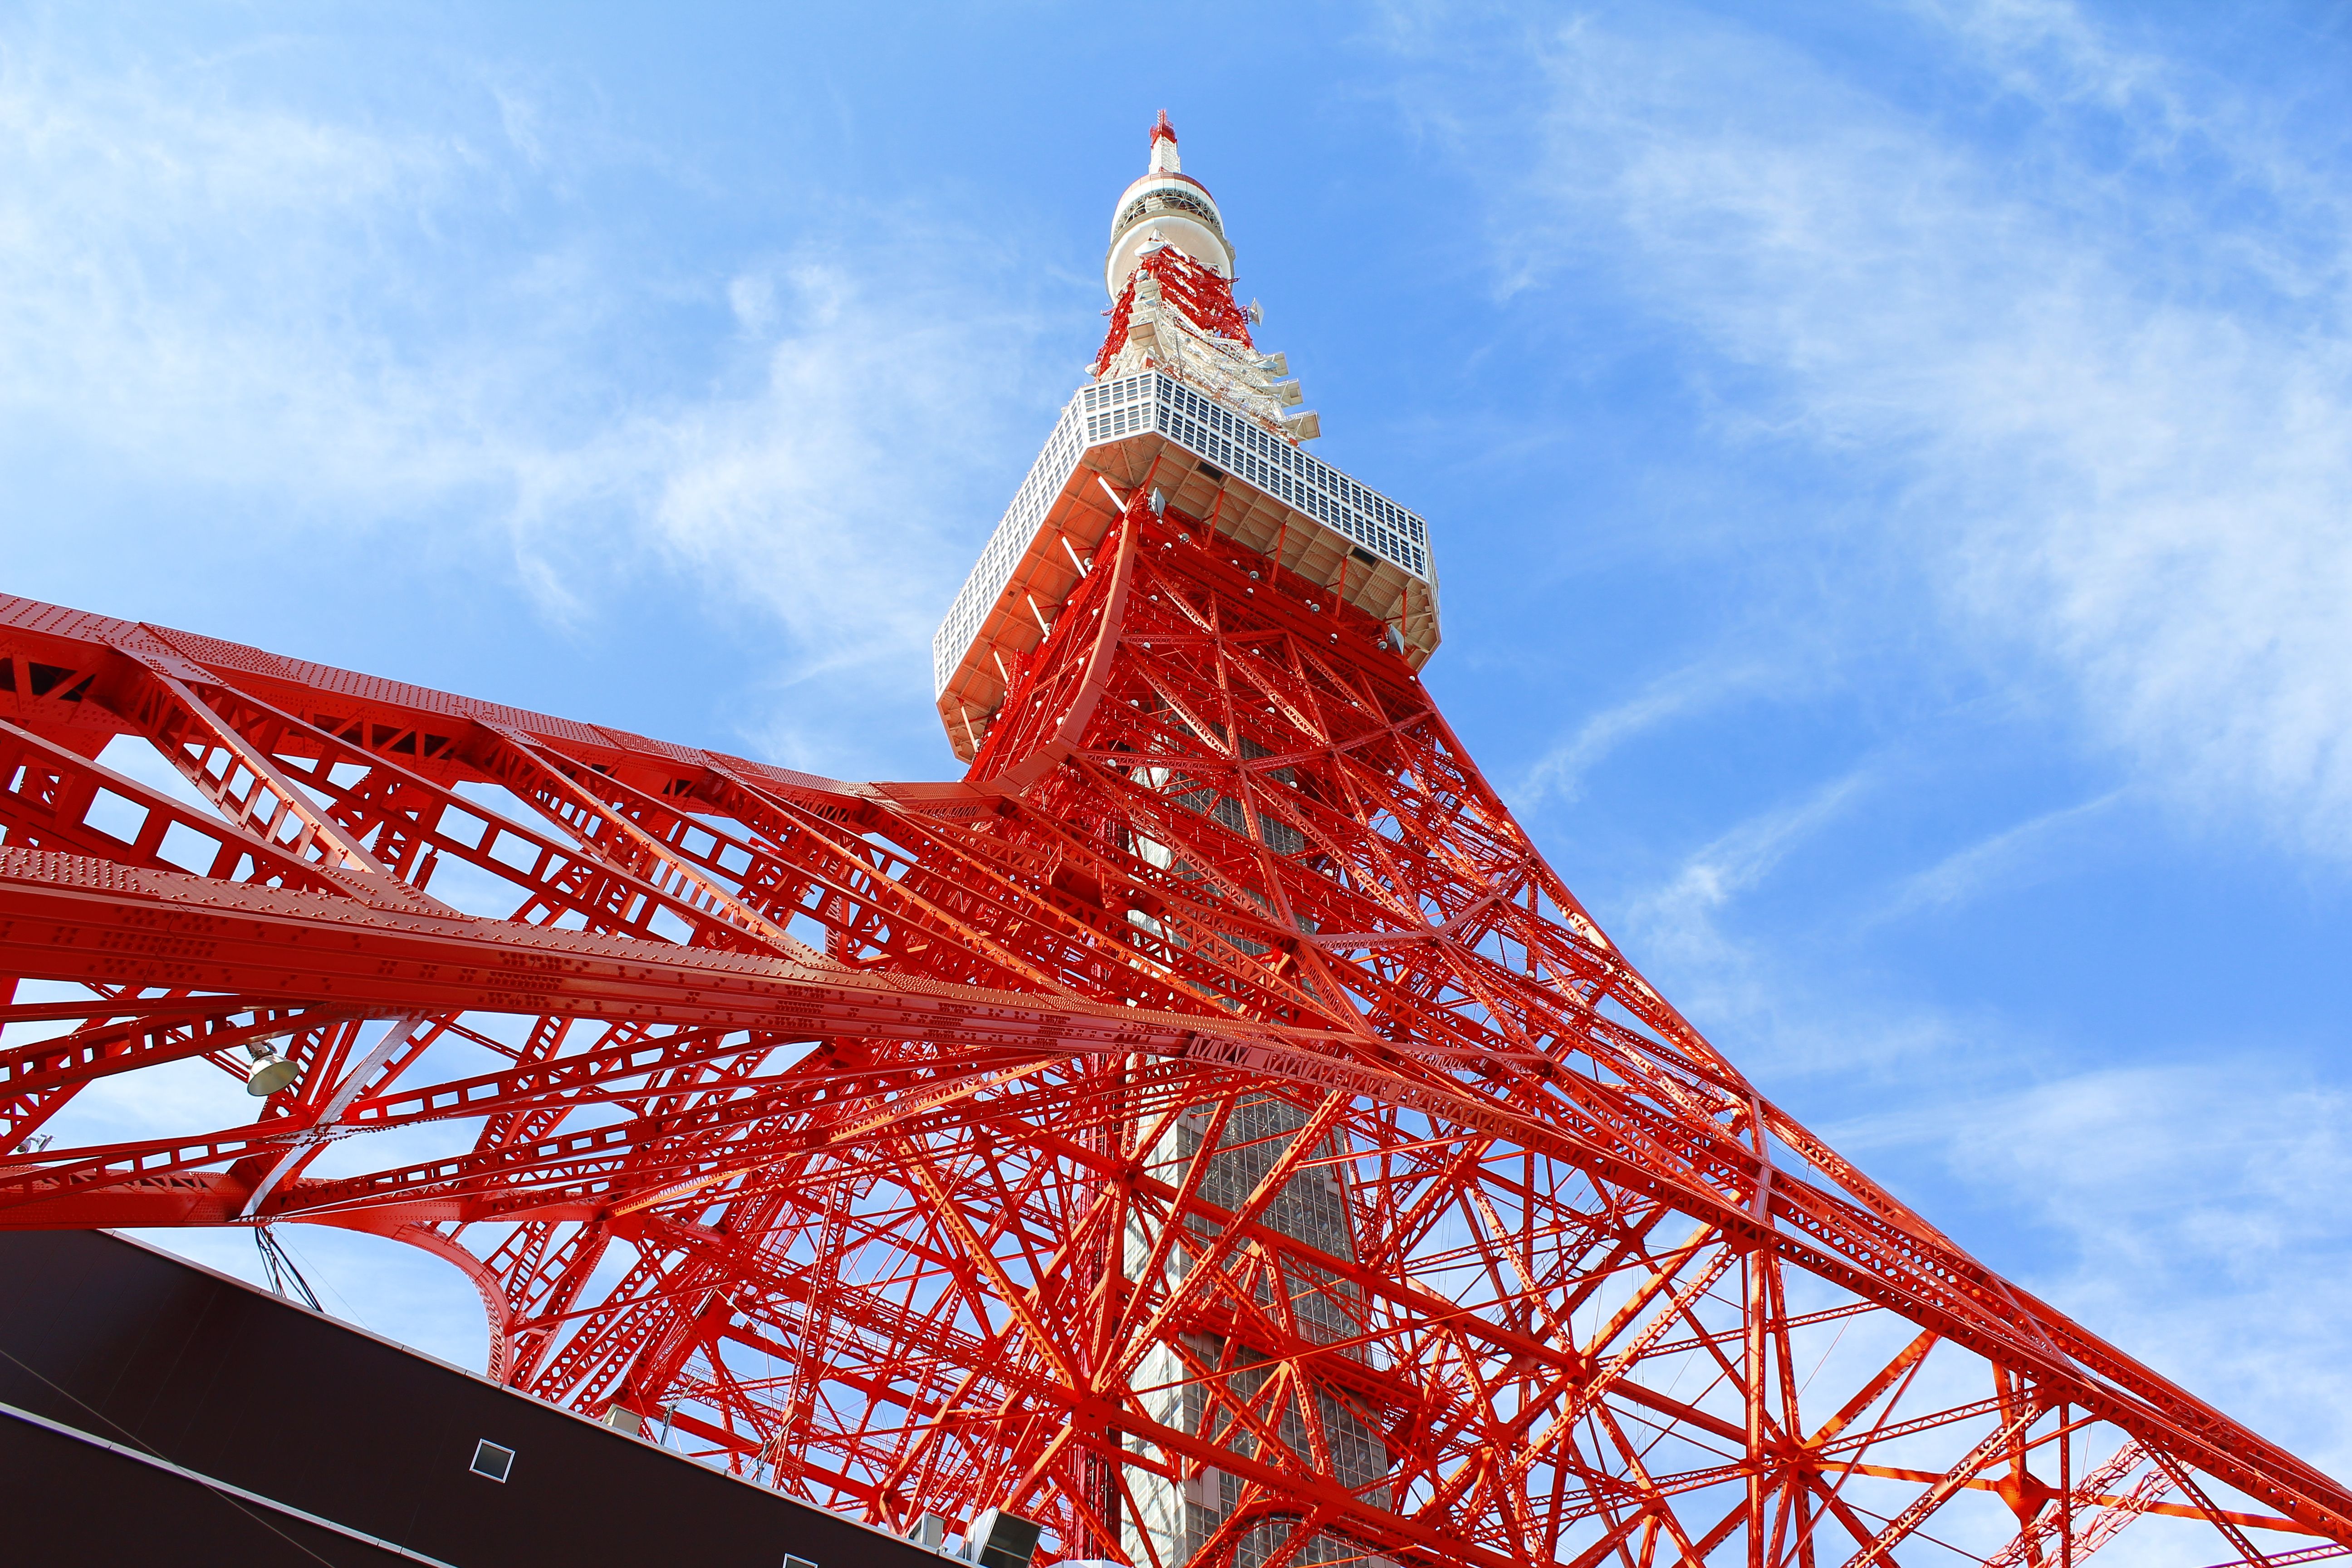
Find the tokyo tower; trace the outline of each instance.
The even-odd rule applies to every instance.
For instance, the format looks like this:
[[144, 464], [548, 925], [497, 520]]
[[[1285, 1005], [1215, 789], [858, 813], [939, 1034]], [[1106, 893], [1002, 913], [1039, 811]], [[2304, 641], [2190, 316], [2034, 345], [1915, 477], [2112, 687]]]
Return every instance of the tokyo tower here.
[[[654, 1419], [710, 1465], [895, 1531], [967, 1532], [992, 1508], [1043, 1525], [1041, 1557], [1145, 1567], [1596, 1568], [2078, 1565], [2127, 1530], [2147, 1561], [2282, 1565], [2352, 1553], [2352, 1494], [1980, 1265], [1777, 1107], [1647, 982], [1543, 860], [1418, 680], [1440, 639], [1434, 528], [1306, 449], [1320, 427], [1234, 293], [1234, 246], [1163, 114], [1110, 226], [1108, 332], [933, 642], [937, 710], [965, 774], [950, 784], [855, 784], [17, 597], [0, 602], [0, 1228], [325, 1224], [399, 1238], [446, 1259], [480, 1292], [493, 1378], [628, 1430]], [[52, 1121], [100, 1079], [199, 1057], [223, 1070], [214, 1123], [142, 1142], [69, 1147]], [[107, 764], [117, 741], [148, 745], [186, 786], [166, 791]]]

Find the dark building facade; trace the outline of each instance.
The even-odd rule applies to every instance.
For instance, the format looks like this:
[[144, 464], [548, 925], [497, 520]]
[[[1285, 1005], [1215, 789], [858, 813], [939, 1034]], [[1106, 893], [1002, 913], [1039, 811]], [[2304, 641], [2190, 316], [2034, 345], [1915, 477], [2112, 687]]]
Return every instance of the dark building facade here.
[[785, 1498], [368, 1334], [235, 1280], [104, 1232], [0, 1232], [0, 1563], [32, 1564], [229, 1564], [251, 1568], [436, 1563], [459, 1568], [672, 1562], [705, 1568], [783, 1568], [788, 1555], [820, 1568], [941, 1568], [942, 1559], [896, 1537]]

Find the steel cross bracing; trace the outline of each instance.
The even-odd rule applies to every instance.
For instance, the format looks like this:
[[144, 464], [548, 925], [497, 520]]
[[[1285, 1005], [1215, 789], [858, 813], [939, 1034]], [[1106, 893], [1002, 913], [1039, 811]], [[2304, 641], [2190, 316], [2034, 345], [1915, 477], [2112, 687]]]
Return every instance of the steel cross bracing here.
[[[894, 1528], [999, 1505], [1045, 1520], [1058, 1556], [1274, 1567], [1363, 1558], [1441, 1568], [1715, 1563], [1823, 1568], [1949, 1559], [2073, 1567], [2123, 1530], [2202, 1531], [2169, 1561], [2305, 1562], [2352, 1541], [2352, 1496], [1978, 1264], [1776, 1108], [1643, 981], [1544, 863], [1370, 618], [1139, 494], [1115, 526], [957, 784], [851, 784], [22, 600], [0, 601], [0, 969], [10, 980], [0, 1095], [0, 1223], [20, 1227], [314, 1222], [400, 1237], [453, 1261], [483, 1297], [495, 1376], [592, 1415], [625, 1407], [709, 1462]], [[106, 1076], [200, 1057], [224, 1068], [215, 1125], [138, 1142], [74, 1147], [73, 1097]], [[301, 1075], [263, 1101], [243, 1094], [247, 1047], [274, 1041]], [[125, 773], [92, 759], [127, 736], [170, 764]]]

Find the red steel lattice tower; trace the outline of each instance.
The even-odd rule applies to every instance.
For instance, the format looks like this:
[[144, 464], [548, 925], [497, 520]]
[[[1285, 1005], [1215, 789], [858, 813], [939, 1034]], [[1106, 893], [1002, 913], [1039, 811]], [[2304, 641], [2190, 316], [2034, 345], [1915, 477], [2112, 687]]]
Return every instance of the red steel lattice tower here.
[[[1160, 1568], [1365, 1562], [1439, 1568], [2081, 1563], [2129, 1525], [2168, 1562], [2294, 1563], [2346, 1553], [2352, 1495], [1987, 1269], [1777, 1108], [1644, 981], [1543, 861], [1417, 680], [1439, 635], [1425, 521], [1305, 452], [1318, 429], [1281, 358], [1255, 347], [1217, 203], [1181, 169], [1164, 114], [1111, 230], [1111, 334], [949, 614], [934, 647], [939, 710], [968, 773], [952, 784], [855, 784], [17, 598], [0, 604], [0, 971], [10, 977], [0, 1069], [0, 1226], [325, 1225], [400, 1237], [463, 1268], [484, 1300], [494, 1376], [629, 1428], [647, 1419], [711, 1463], [895, 1529], [1001, 1507], [1044, 1521], [1046, 1555]], [[103, 1077], [200, 1057], [224, 1068], [219, 1127], [134, 1142], [69, 1147], [73, 1097]], [[164, 790], [99, 760], [113, 742], [151, 746], [184, 787]]]

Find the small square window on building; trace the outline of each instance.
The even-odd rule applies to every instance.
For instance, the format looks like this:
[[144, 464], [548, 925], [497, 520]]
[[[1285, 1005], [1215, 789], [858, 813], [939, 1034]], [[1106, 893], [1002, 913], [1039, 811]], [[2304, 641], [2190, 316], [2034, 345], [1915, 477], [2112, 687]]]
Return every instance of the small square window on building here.
[[478, 1441], [469, 1468], [473, 1473], [501, 1483], [507, 1481], [515, 1454], [514, 1450], [485, 1439]]

